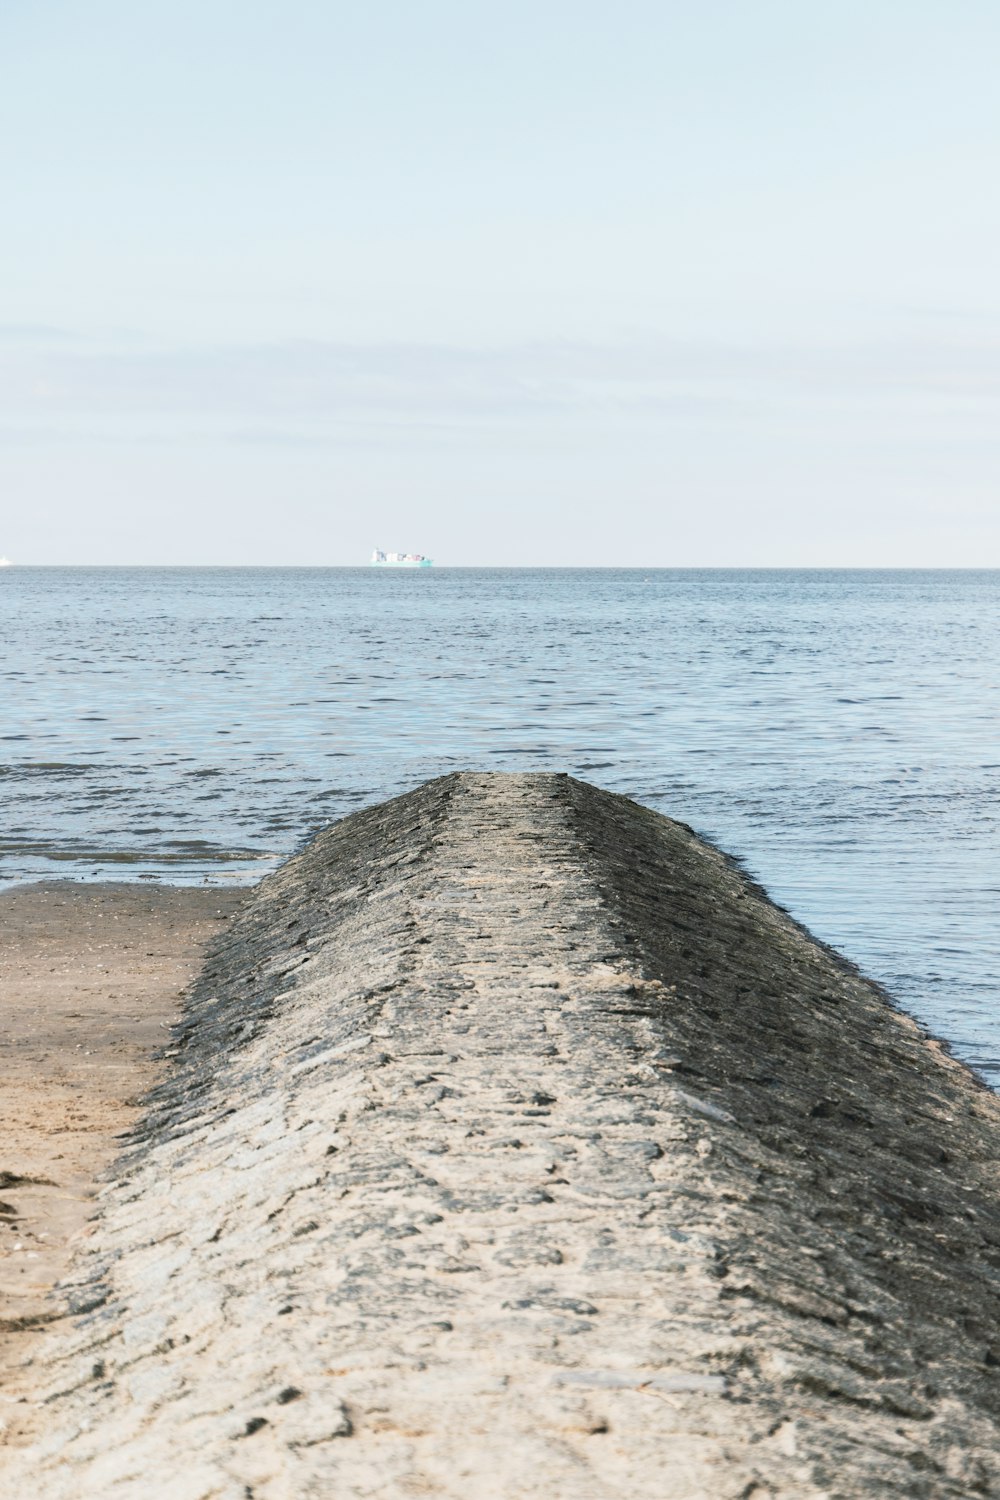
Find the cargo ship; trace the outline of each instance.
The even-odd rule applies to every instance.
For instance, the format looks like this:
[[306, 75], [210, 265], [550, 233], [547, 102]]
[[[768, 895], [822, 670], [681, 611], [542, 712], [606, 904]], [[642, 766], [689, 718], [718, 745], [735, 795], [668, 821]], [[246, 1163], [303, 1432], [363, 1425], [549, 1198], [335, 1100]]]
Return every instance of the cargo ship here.
[[433, 560], [419, 553], [387, 552], [377, 548], [373, 552], [370, 561], [370, 566], [389, 567], [429, 567], [433, 565]]

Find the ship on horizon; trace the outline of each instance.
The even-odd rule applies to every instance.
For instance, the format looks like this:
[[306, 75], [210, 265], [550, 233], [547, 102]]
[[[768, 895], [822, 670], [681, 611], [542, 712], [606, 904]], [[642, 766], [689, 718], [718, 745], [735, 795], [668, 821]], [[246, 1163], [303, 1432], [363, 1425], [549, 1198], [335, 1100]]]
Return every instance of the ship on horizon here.
[[387, 552], [375, 547], [370, 560], [370, 566], [387, 567], [428, 567], [433, 566], [433, 560], [419, 553]]

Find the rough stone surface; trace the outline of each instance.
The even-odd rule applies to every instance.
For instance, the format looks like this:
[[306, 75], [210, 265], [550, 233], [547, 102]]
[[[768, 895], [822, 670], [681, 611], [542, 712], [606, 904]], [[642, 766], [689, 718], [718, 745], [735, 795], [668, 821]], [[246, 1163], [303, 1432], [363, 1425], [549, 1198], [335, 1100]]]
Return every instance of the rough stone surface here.
[[233, 921], [198, 982], [174, 1042], [176, 1057], [118, 1171], [73, 1284], [76, 1318], [53, 1327], [20, 1377], [34, 1420], [31, 1446], [9, 1452], [2, 1494], [61, 1500], [279, 1500], [329, 1496], [671, 1500], [998, 1496], [1000, 1197], [997, 1193], [998, 1101], [846, 964], [811, 940], [721, 855], [663, 817], [563, 776], [460, 774], [336, 824], [263, 885]]

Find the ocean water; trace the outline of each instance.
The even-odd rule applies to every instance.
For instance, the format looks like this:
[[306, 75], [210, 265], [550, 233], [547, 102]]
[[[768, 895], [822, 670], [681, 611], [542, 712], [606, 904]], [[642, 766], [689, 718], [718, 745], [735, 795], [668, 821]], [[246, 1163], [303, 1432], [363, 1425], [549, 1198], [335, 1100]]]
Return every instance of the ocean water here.
[[213, 881], [256, 879], [327, 821], [454, 768], [566, 770], [677, 816], [742, 860], [770, 893], [819, 936], [848, 955], [998, 1087], [1000, 1079], [1000, 572], [833, 571], [12, 569], [0, 570], [0, 882], [58, 876]]

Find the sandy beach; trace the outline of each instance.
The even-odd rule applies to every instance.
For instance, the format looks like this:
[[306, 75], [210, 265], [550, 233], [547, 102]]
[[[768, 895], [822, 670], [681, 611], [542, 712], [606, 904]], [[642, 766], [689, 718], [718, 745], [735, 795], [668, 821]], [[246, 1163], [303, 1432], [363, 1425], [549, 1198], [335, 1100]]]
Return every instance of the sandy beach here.
[[198, 969], [206, 946], [245, 896], [239, 889], [46, 882], [0, 891], [0, 1009], [3, 1045], [0, 1054], [3, 1138], [0, 1150], [0, 1366], [19, 1356], [40, 1325], [58, 1311], [48, 1294], [68, 1266], [75, 1241], [86, 1231], [98, 1181], [136, 1115], [138, 1103], [161, 1065], [156, 1057], [178, 1012], [181, 994]]

